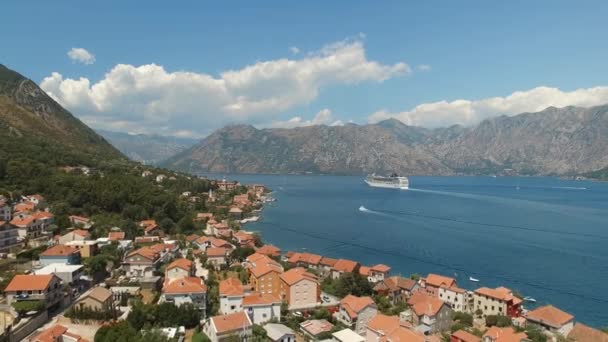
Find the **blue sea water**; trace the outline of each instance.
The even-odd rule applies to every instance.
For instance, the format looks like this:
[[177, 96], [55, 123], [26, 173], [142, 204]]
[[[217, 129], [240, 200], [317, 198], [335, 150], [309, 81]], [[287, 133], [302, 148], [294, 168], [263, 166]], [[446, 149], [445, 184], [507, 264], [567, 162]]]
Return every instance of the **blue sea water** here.
[[[266, 206], [260, 222], [249, 224], [246, 229], [260, 232], [266, 242], [274, 244], [283, 250], [306, 251], [331, 257], [354, 259], [366, 265], [382, 263], [392, 266], [392, 273], [407, 276], [413, 273], [424, 274], [434, 272], [456, 277], [460, 286], [466, 288], [506, 286], [538, 300], [536, 305], [550, 303], [575, 315], [577, 320], [598, 327], [608, 325], [608, 183], [566, 180], [551, 178], [507, 177], [410, 177], [410, 191], [402, 191], [367, 187], [360, 177], [318, 176], [236, 175], [231, 177], [247, 183], [262, 183], [272, 188], [278, 201]], [[479, 279], [480, 283], [470, 283], [469, 276]]]

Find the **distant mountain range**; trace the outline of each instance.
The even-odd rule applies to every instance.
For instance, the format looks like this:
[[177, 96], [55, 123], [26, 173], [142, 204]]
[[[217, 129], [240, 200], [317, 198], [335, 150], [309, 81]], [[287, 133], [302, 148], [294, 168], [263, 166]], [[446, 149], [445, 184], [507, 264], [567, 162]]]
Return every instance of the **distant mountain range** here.
[[182, 138], [169, 136], [138, 134], [132, 134], [100, 130], [96, 131], [105, 138], [124, 154], [133, 160], [146, 164], [155, 165], [162, 161], [183, 151], [197, 143], [198, 139]]
[[218, 130], [195, 145], [161, 163], [162, 166], [190, 172], [245, 173], [308, 173], [356, 174], [396, 172], [409, 175], [499, 174], [552, 175], [572, 175], [590, 172], [608, 166], [608, 105], [589, 108], [572, 107], [558, 108], [550, 107], [540, 112], [498, 117], [486, 120], [474, 127], [453, 126], [448, 128], [430, 129], [405, 125], [394, 118], [374, 124], [362, 125], [349, 124], [342, 126], [312, 126], [287, 129], [260, 129], [247, 125], [233, 125]]

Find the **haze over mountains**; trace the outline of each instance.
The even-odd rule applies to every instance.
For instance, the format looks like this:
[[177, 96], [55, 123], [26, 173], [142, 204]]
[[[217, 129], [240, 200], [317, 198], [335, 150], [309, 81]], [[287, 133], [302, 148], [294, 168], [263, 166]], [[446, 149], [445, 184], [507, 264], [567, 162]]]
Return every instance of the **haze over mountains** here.
[[131, 159], [146, 164], [154, 165], [185, 150], [198, 142], [198, 139], [184, 138], [169, 136], [138, 134], [132, 134], [102, 130], [96, 131], [105, 138], [120, 151]]
[[457, 126], [435, 129], [408, 126], [393, 118], [376, 124], [335, 126], [312, 126], [287, 129], [258, 129], [249, 125], [234, 125], [218, 130], [197, 144], [162, 163], [166, 167], [192, 172], [247, 173], [306, 173], [356, 174], [396, 172], [411, 175], [494, 174], [509, 173], [539, 175], [569, 175], [585, 173], [606, 167], [608, 162], [608, 105], [589, 108], [571, 107], [559, 108], [550, 107], [540, 112], [498, 117], [486, 120], [471, 128]]

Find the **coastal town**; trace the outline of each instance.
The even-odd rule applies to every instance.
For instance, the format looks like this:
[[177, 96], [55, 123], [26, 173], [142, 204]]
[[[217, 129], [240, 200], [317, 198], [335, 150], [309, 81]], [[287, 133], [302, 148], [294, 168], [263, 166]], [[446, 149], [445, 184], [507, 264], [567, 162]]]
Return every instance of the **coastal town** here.
[[[184, 203], [204, 202], [206, 211], [197, 212], [189, 224], [191, 234], [170, 233], [154, 218], [139, 220], [134, 234], [116, 225], [100, 236], [95, 219], [74, 213], [62, 214], [68, 220], [66, 229], [58, 228], [54, 207], [49, 207], [44, 194], [21, 195], [17, 198], [0, 197], [1, 261], [0, 265], [3, 295], [1, 307], [2, 341], [80, 341], [127, 340], [139, 332], [147, 340], [176, 341], [278, 341], [400, 342], [449, 341], [455, 342], [608, 341], [608, 334], [577, 321], [573, 315], [551, 305], [526, 309], [526, 297], [506, 287], [466, 289], [450, 276], [435, 274], [402, 276], [392, 273], [389, 265], [364, 265], [356, 261], [294, 251], [282, 251], [279, 247], [263, 243], [260, 235], [246, 230], [247, 223], [259, 220], [264, 203], [273, 201], [272, 194], [263, 184], [244, 185], [235, 181], [209, 180], [211, 186], [206, 192], [186, 191], [180, 193]], [[173, 175], [144, 170], [140, 176], [160, 186], [177, 179]]]

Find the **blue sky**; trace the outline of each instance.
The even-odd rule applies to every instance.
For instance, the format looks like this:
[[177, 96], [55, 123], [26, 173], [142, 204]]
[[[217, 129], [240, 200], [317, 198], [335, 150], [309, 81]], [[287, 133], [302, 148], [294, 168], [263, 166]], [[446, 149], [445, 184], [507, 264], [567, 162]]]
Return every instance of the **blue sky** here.
[[[539, 110], [547, 106], [592, 105], [608, 102], [608, 62], [607, 29], [608, 1], [421, 1], [304, 1], [224, 1], [216, 3], [151, 1], [145, 2], [107, 1], [91, 3], [72, 1], [50, 2], [15, 1], [3, 4], [3, 30], [0, 62], [30, 77], [76, 115], [94, 127], [125, 131], [201, 136], [222, 125], [235, 122], [252, 123], [260, 127], [288, 127], [311, 124], [368, 123], [394, 116], [409, 124], [433, 127], [457, 123], [470, 125], [493, 115]], [[73, 48], [83, 48], [96, 58], [92, 65], [69, 59], [67, 52]], [[228, 71], [235, 71], [228, 79], [221, 76]], [[141, 68], [154, 63], [155, 68]], [[329, 65], [336, 59], [339, 65]]]

